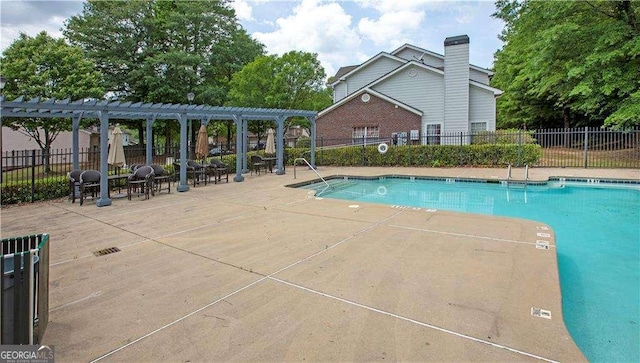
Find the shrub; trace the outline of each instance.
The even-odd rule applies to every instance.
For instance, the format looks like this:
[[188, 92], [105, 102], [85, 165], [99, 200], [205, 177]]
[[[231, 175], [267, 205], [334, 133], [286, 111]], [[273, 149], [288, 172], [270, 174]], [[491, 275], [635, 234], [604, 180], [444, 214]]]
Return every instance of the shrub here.
[[311, 142], [310, 138], [308, 137], [300, 137], [296, 142], [296, 148], [310, 148]]
[[480, 132], [472, 136], [472, 144], [478, 145], [493, 144], [534, 144], [536, 141], [533, 135], [534, 131], [530, 131], [514, 129], [504, 129], [506, 130], [485, 131]]

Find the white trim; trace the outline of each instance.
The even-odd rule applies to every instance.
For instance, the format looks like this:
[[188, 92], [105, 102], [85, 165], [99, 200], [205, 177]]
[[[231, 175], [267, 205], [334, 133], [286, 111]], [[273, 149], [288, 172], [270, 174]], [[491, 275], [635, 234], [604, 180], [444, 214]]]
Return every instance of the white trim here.
[[469, 81], [469, 82], [471, 86], [473, 86], [489, 91], [493, 92], [495, 96], [499, 96], [503, 94], [503, 91], [499, 89], [492, 87], [476, 81], [472, 80]]
[[352, 75], [366, 67], [377, 60], [384, 57], [398, 62], [403, 63], [408, 62], [404, 59], [385, 52], [382, 52], [371, 58], [354, 69], [347, 73], [343, 75], [338, 79], [334, 80], [335, 81], [329, 85], [333, 86], [342, 81], [346, 81], [346, 78]]
[[406, 110], [415, 114], [422, 117], [423, 113], [422, 111], [400, 102], [370, 88], [366, 87], [359, 91], [354, 93], [349, 96], [342, 99], [338, 102], [319, 112], [317, 117], [319, 118], [331, 111], [356, 98], [364, 93], [368, 93], [373, 95]]

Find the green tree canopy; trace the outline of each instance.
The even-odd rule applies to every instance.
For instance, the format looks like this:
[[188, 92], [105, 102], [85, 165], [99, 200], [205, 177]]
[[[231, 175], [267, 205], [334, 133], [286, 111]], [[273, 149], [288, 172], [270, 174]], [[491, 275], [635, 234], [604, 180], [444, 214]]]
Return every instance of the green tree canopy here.
[[[2, 66], [2, 75], [8, 80], [2, 94], [9, 99], [22, 95], [28, 98], [38, 97], [75, 100], [86, 98], [102, 98], [104, 94], [103, 79], [94, 62], [86, 58], [81, 48], [68, 45], [63, 39], [54, 39], [43, 31], [33, 38], [23, 33], [4, 51], [0, 61]], [[45, 118], [18, 118], [14, 119], [3, 119], [3, 124], [9, 120], [9, 126], [20, 131], [34, 139], [43, 151], [48, 152], [52, 143], [61, 131], [69, 131], [72, 127], [71, 121], [67, 119]]]
[[[271, 55], [258, 57], [235, 74], [231, 80], [228, 101], [228, 106], [316, 110], [321, 110], [331, 105], [331, 93], [324, 85], [325, 72], [317, 58], [316, 54], [298, 51], [291, 51], [281, 56]], [[261, 122], [260, 126], [252, 125], [250, 130], [259, 135], [264, 135], [268, 125]], [[296, 124], [309, 128], [308, 121], [300, 119], [287, 120], [285, 127]]]
[[[89, 0], [84, 4], [83, 13], [67, 20], [64, 34], [72, 43], [81, 46], [98, 64], [108, 81], [108, 89], [117, 99], [138, 102], [187, 103], [186, 95], [192, 91], [195, 95], [194, 102], [221, 106], [225, 101], [231, 74], [263, 53], [264, 46], [248, 36], [238, 23], [234, 11], [225, 0], [178, 1], [158, 0], [103, 1]], [[155, 123], [156, 134], [164, 130], [167, 142], [176, 130], [170, 130], [167, 123]], [[138, 122], [139, 134], [143, 133], [142, 122]]]
[[640, 18], [640, 3], [629, 1], [584, 1], [554, 2], [498, 0], [495, 16], [505, 21], [506, 25], [501, 37], [506, 44], [495, 56], [495, 74], [491, 84], [504, 90], [504, 94], [498, 101], [498, 124], [502, 127], [524, 126], [551, 127], [563, 126], [602, 125], [617, 127], [627, 127], [640, 125]]

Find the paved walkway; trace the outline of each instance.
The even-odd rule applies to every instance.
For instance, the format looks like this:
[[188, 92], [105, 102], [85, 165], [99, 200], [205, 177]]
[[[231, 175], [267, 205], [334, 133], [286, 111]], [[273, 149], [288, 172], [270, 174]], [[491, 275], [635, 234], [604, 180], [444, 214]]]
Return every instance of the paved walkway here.
[[[99, 208], [90, 202], [81, 207], [65, 199], [1, 209], [2, 237], [45, 232], [51, 234], [50, 319], [43, 343], [55, 346], [57, 362], [94, 361], [150, 362], [177, 361], [517, 361], [540, 359], [556, 361], [584, 361], [563, 325], [553, 230], [550, 250], [535, 249], [536, 234], [546, 227], [530, 221], [439, 211], [435, 212], [361, 203], [357, 209], [345, 201], [313, 198], [308, 190], [287, 188], [287, 184], [317, 178], [313, 172], [298, 166], [295, 181], [290, 167], [285, 175], [246, 176], [245, 182], [200, 186], [183, 193], [159, 194], [149, 200], [114, 199], [111, 206]], [[358, 175], [403, 174], [504, 179], [505, 169], [321, 168], [321, 175], [345, 174]], [[531, 179], [544, 180], [549, 176], [580, 176], [640, 179], [638, 170], [532, 169]], [[532, 306], [552, 311], [552, 320], [531, 316]], [[122, 251], [97, 258], [92, 252], [115, 246]]]

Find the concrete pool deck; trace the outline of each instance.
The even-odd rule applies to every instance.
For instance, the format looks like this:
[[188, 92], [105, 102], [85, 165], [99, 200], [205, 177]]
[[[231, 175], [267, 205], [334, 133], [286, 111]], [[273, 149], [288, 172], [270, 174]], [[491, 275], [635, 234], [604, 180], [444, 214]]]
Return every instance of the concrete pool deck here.
[[[288, 188], [284, 185], [318, 178], [311, 170], [297, 166], [295, 181], [291, 166], [285, 175], [246, 175], [244, 182], [193, 187], [187, 192], [156, 195], [149, 200], [113, 199], [113, 205], [99, 208], [90, 202], [81, 207], [64, 199], [1, 209], [1, 236], [7, 237], [38, 233], [50, 233], [50, 321], [42, 343], [55, 346], [57, 362], [95, 361], [149, 362], [192, 361], [521, 361], [542, 359], [553, 361], [586, 361], [564, 327], [553, 232], [538, 222], [498, 217], [360, 203], [356, 209], [347, 201], [314, 198], [308, 190]], [[506, 169], [338, 168], [320, 168], [320, 175], [373, 175], [396, 174], [493, 179], [505, 179]], [[549, 176], [640, 179], [639, 170], [530, 169], [530, 180], [546, 180]], [[92, 252], [118, 246], [122, 251], [96, 258]], [[531, 316], [532, 307], [551, 311], [551, 319]], [[549, 240], [550, 250], [535, 248], [538, 239]], [[513, 171], [514, 179], [522, 178], [523, 169]]]

